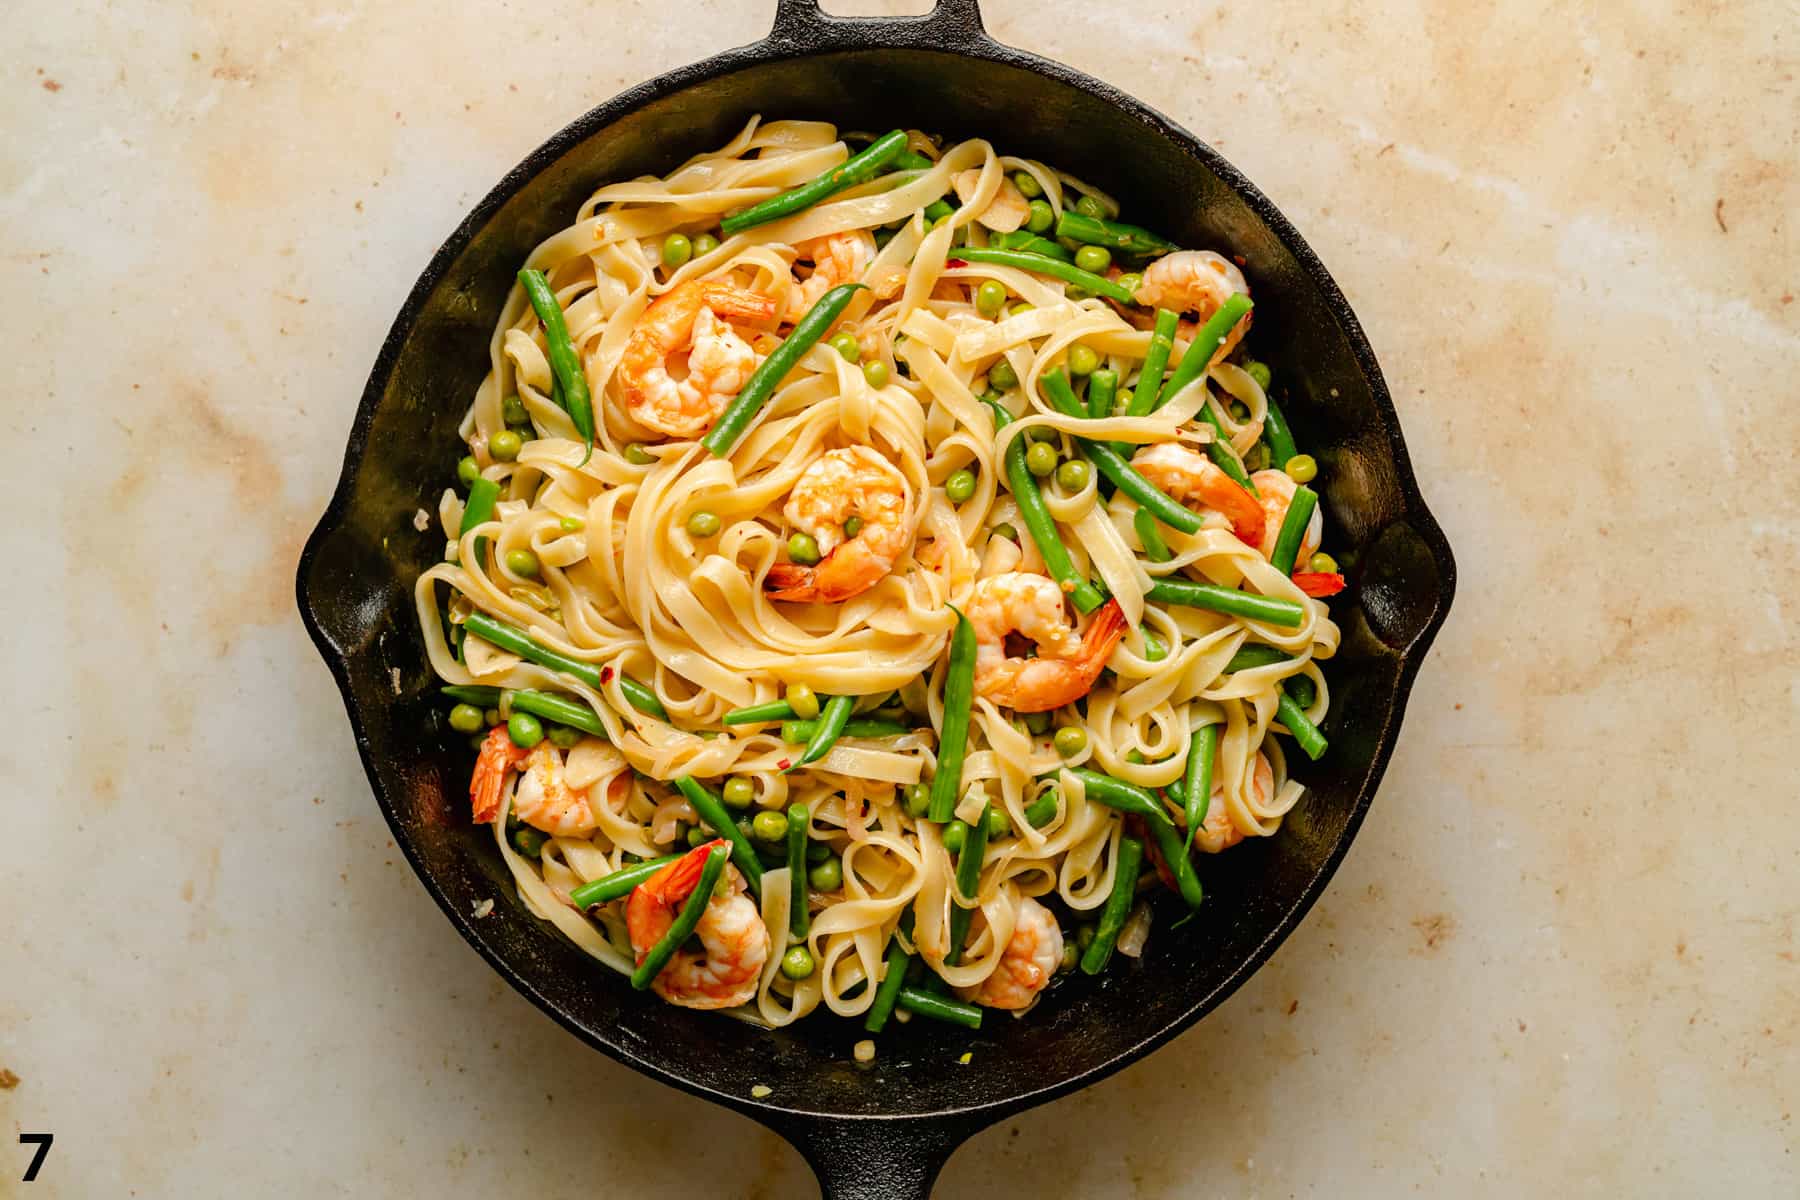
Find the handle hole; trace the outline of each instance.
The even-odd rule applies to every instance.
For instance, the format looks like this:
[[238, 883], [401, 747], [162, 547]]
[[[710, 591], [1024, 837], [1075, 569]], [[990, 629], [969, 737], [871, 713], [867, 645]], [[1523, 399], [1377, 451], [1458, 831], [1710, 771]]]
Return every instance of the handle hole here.
[[929, 14], [936, 7], [935, 0], [819, 0], [819, 6], [828, 16], [846, 18], [889, 17], [914, 17]]

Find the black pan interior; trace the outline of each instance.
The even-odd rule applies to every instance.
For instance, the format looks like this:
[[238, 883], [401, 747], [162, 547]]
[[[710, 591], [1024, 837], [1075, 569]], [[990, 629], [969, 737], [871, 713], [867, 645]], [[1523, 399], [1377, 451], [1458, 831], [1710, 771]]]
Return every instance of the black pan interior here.
[[[1270, 952], [1317, 893], [1361, 819], [1392, 744], [1410, 677], [1449, 601], [1453, 567], [1442, 538], [1417, 496], [1381, 379], [1342, 297], [1270, 204], [1213, 155], [1108, 89], [1009, 52], [980, 58], [926, 49], [851, 49], [791, 57], [791, 48], [705, 64], [609, 104], [512, 173], [446, 246], [396, 323], [358, 418], [339, 494], [309, 546], [300, 576], [301, 607], [344, 689], [361, 752], [396, 837], [462, 933], [524, 993], [589, 1043], [652, 1074], [791, 1129], [781, 1112], [884, 1116], [963, 1113], [968, 1128], [1104, 1071], [1155, 1045], [1220, 1000]], [[1123, 197], [1131, 217], [1191, 246], [1227, 248], [1242, 259], [1258, 305], [1251, 347], [1271, 365], [1301, 446], [1320, 457], [1329, 543], [1348, 566], [1354, 589], [1335, 605], [1346, 643], [1326, 672], [1334, 692], [1326, 760], [1293, 768], [1313, 790], [1276, 836], [1203, 863], [1205, 918], [1173, 933], [1165, 911], [1143, 960], [1119, 963], [1101, 981], [1065, 980], [1026, 1021], [993, 1014], [975, 1035], [921, 1021], [889, 1028], [874, 1066], [851, 1063], [861, 1025], [820, 1016], [791, 1031], [766, 1032], [642, 996], [521, 909], [488, 836], [469, 825], [465, 787], [472, 754], [443, 724], [415, 623], [411, 581], [442, 549], [439, 534], [414, 532], [410, 518], [452, 479], [458, 419], [487, 366], [487, 339], [518, 263], [601, 182], [667, 171], [688, 155], [718, 146], [753, 114], [830, 119], [844, 129], [881, 131], [900, 123], [952, 136], [989, 136], [1002, 150], [1042, 158]], [[474, 905], [494, 898], [492, 915], [472, 920]], [[971, 1050], [981, 1070], [954, 1061]]]

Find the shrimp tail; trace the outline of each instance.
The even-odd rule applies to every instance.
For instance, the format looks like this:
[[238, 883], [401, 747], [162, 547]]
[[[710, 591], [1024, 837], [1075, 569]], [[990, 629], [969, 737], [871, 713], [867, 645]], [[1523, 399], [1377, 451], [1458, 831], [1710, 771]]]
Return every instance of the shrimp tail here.
[[1342, 574], [1333, 572], [1296, 572], [1291, 576], [1292, 582], [1308, 597], [1325, 598], [1339, 594], [1346, 588], [1346, 582]]
[[500, 810], [500, 800], [507, 774], [523, 756], [511, 740], [505, 725], [498, 725], [493, 728], [482, 744], [471, 779], [470, 794], [473, 821], [480, 823], [489, 823], [496, 819]]
[[[1044, 664], [1038, 670], [1058, 668], [1053, 685], [1045, 686], [1040, 675], [1035, 682], [1011, 689], [1009, 707], [1020, 713], [1051, 711], [1071, 703], [1090, 691], [1126, 630], [1126, 621], [1116, 599], [1097, 612], [1083, 637], [1079, 651], [1069, 660], [1044, 659], [1030, 660], [1035, 664]], [[1031, 674], [1034, 668], [1027, 666], [1024, 671]]]
[[1234, 533], [1247, 547], [1256, 548], [1261, 545], [1264, 535], [1265, 514], [1257, 498], [1238, 483], [1227, 478], [1208, 499], [1216, 503], [1232, 524]]
[[639, 889], [662, 904], [671, 907], [686, 900], [693, 892], [703, 874], [706, 860], [714, 847], [725, 844], [724, 839], [717, 839], [702, 844], [639, 885]]
[[705, 306], [718, 315], [745, 321], [764, 321], [773, 317], [778, 309], [775, 299], [742, 287], [722, 282], [707, 282], [701, 295]]
[[892, 563], [882, 562], [859, 541], [853, 540], [838, 547], [814, 568], [788, 562], [772, 564], [763, 581], [770, 599], [791, 602], [842, 603], [869, 589], [887, 573]]

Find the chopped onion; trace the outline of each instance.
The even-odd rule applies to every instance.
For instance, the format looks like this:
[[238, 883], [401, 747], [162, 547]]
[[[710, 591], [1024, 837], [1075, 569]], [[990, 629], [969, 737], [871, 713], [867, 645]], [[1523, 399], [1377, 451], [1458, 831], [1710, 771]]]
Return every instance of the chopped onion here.
[[1141, 957], [1151, 926], [1151, 912], [1148, 903], [1140, 900], [1130, 913], [1117, 938], [1115, 947], [1118, 953], [1133, 958]]
[[652, 842], [663, 843], [673, 839], [677, 825], [683, 823], [696, 823], [698, 818], [693, 808], [685, 799], [676, 797], [665, 800], [657, 806], [653, 814], [651, 826]]
[[856, 1062], [863, 1063], [872, 1062], [876, 1055], [876, 1043], [871, 1039], [863, 1039], [853, 1045], [853, 1055]]

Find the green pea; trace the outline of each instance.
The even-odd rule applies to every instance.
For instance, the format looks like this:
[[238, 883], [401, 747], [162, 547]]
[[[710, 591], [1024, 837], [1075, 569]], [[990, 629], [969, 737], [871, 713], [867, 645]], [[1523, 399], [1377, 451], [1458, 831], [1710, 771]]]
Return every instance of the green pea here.
[[622, 455], [626, 462], [635, 465], [649, 465], [657, 461], [640, 443], [629, 443], [623, 449]]
[[1005, 304], [1008, 294], [1005, 286], [996, 280], [988, 280], [981, 283], [977, 289], [975, 299], [975, 305], [979, 314], [991, 318], [997, 316]]
[[916, 783], [904, 787], [904, 802], [907, 814], [915, 819], [923, 818], [929, 809], [930, 789], [927, 785]]
[[835, 891], [843, 886], [842, 861], [835, 855], [831, 855], [810, 868], [808, 875], [809, 883], [814, 890], [825, 892]]
[[482, 717], [484, 724], [489, 727], [495, 726], [501, 724], [501, 718], [498, 708], [483, 709]]
[[1032, 475], [1039, 478], [1049, 477], [1056, 469], [1058, 464], [1058, 456], [1054, 446], [1040, 442], [1031, 446], [1027, 453], [1027, 466]]
[[1091, 946], [1097, 935], [1097, 931], [1093, 923], [1084, 923], [1077, 926], [1075, 941], [1078, 953], [1084, 953], [1089, 946]]
[[1008, 313], [1008, 317], [1015, 317], [1029, 312], [1034, 310], [1035, 306], [1027, 302], [1022, 301], [1009, 306]]
[[1033, 174], [1023, 170], [1017, 170], [1011, 176], [1011, 180], [1019, 192], [1029, 200], [1041, 197], [1044, 193], [1043, 187]]
[[797, 532], [790, 537], [788, 544], [789, 557], [793, 562], [803, 565], [815, 565], [820, 561], [821, 555], [816, 541], [812, 535], [801, 532]]
[[1078, 378], [1090, 375], [1099, 365], [1099, 355], [1090, 347], [1079, 342], [1070, 347], [1067, 356], [1070, 373]]
[[693, 253], [693, 245], [686, 235], [679, 233], [670, 233], [663, 241], [661, 247], [661, 260], [665, 267], [672, 269], [678, 268], [688, 262]]
[[1010, 523], [1003, 522], [993, 527], [990, 531], [990, 536], [1004, 538], [1017, 544], [1020, 540], [1020, 534], [1016, 527]]
[[846, 539], [854, 539], [864, 527], [865, 523], [861, 517], [854, 515], [846, 519], [843, 528]]
[[1104, 273], [1111, 264], [1111, 253], [1106, 247], [1095, 245], [1083, 245], [1075, 252], [1074, 263], [1079, 269], [1098, 274]]
[[508, 735], [515, 745], [528, 749], [536, 746], [543, 738], [544, 734], [542, 723], [534, 715], [516, 710], [508, 719], [507, 724]]
[[1094, 293], [1085, 288], [1070, 284], [1065, 287], [1065, 298], [1071, 301], [1081, 301], [1092, 297]]
[[723, 801], [729, 807], [740, 810], [749, 809], [754, 795], [754, 785], [748, 777], [735, 776], [726, 781], [722, 790]]
[[691, 249], [694, 257], [702, 257], [716, 250], [720, 244], [718, 238], [710, 233], [702, 233], [692, 239]]
[[1015, 369], [1007, 359], [1001, 357], [991, 365], [987, 372], [988, 383], [991, 387], [1003, 392], [1018, 387], [1019, 379]]
[[1114, 282], [1119, 286], [1134, 294], [1143, 283], [1143, 278], [1141, 274], [1134, 272], [1129, 272], [1119, 276]]
[[714, 536], [721, 530], [721, 520], [716, 513], [706, 510], [696, 510], [687, 517], [686, 530], [692, 537], [707, 538]]
[[1312, 554], [1307, 563], [1307, 571], [1315, 573], [1336, 573], [1338, 569], [1338, 562], [1329, 554], [1322, 551]]
[[1052, 721], [1051, 713], [1047, 712], [1026, 713], [1023, 718], [1027, 730], [1035, 736], [1040, 736], [1049, 731]]
[[1087, 194], [1080, 197], [1075, 204], [1075, 211], [1079, 214], [1087, 217], [1104, 219], [1107, 215], [1106, 207], [1095, 195]]
[[960, 469], [950, 474], [945, 483], [946, 496], [953, 504], [961, 504], [973, 496], [976, 486], [976, 477], [969, 469]]
[[685, 837], [688, 846], [696, 848], [711, 840], [713, 836], [710, 831], [700, 826], [695, 826], [687, 830]]
[[967, 827], [961, 820], [954, 820], [944, 827], [942, 838], [945, 848], [952, 854], [959, 854], [966, 843]]
[[1053, 745], [1058, 754], [1064, 758], [1073, 758], [1084, 751], [1088, 744], [1088, 735], [1086, 730], [1080, 726], [1068, 725], [1057, 729], [1053, 738]]
[[585, 529], [585, 521], [581, 518], [570, 516], [565, 516], [559, 519], [559, 527], [563, 533], [576, 533]]
[[1265, 469], [1269, 466], [1272, 460], [1269, 448], [1265, 443], [1258, 441], [1244, 456], [1244, 464], [1247, 471], [1254, 472]]
[[516, 548], [505, 552], [504, 561], [507, 570], [514, 575], [527, 578], [535, 578], [540, 572], [540, 563], [535, 553], [528, 549]]
[[1047, 443], [1054, 444], [1058, 441], [1060, 435], [1055, 428], [1047, 426], [1034, 426], [1029, 429], [1023, 435], [1029, 444]]
[[925, 221], [929, 224], [933, 224], [953, 214], [955, 210], [946, 200], [940, 198], [925, 207], [923, 213]]
[[872, 360], [862, 365], [863, 375], [868, 386], [875, 389], [880, 389], [886, 386], [889, 381], [890, 373], [886, 364], [878, 360]]
[[513, 430], [503, 430], [495, 433], [489, 440], [488, 449], [492, 457], [498, 461], [506, 462], [515, 460], [522, 449], [523, 439]]
[[786, 978], [797, 981], [811, 976], [816, 968], [814, 957], [806, 945], [795, 945], [786, 951], [781, 961], [780, 968]]
[[481, 474], [479, 465], [472, 456], [463, 456], [457, 464], [457, 476], [459, 481], [465, 488], [472, 484]]
[[1029, 202], [1026, 227], [1032, 234], [1042, 234], [1051, 228], [1056, 219], [1055, 211], [1047, 200], [1034, 199]]
[[990, 806], [987, 812], [986, 822], [988, 838], [992, 839], [1005, 836], [1011, 832], [1011, 823], [1006, 813], [1002, 808], [995, 806]]
[[780, 811], [766, 810], [757, 813], [752, 820], [752, 832], [754, 837], [765, 842], [779, 842], [787, 836], [789, 822], [787, 816]]
[[1241, 402], [1235, 400], [1230, 403], [1228, 410], [1234, 421], [1242, 423], [1248, 420], [1250, 413], [1248, 406]]
[[448, 718], [450, 726], [454, 731], [465, 734], [478, 732], [483, 728], [482, 711], [478, 707], [460, 702], [451, 709]]
[[526, 857], [535, 859], [540, 857], [542, 849], [549, 838], [541, 831], [528, 825], [521, 825], [511, 833], [511, 840], [516, 850]]
[[1312, 481], [1317, 475], [1317, 464], [1312, 455], [1300, 454], [1290, 458], [1285, 465], [1285, 471], [1294, 482], [1303, 484]]
[[1062, 953], [1057, 969], [1059, 973], [1066, 973], [1075, 969], [1079, 962], [1081, 949], [1072, 938], [1064, 941]]
[[1086, 461], [1075, 459], [1062, 463], [1056, 470], [1056, 481], [1065, 490], [1071, 492], [1079, 492], [1087, 486], [1091, 475], [1091, 468]]
[[507, 425], [511, 426], [526, 425], [529, 421], [529, 415], [521, 399], [516, 394], [507, 396], [502, 400], [503, 417]]
[[1270, 367], [1264, 362], [1253, 360], [1244, 364], [1244, 369], [1265, 392], [1269, 387], [1272, 380], [1272, 373]]
[[829, 345], [847, 362], [854, 364], [860, 361], [861, 353], [860, 346], [856, 337], [848, 332], [841, 332], [830, 339]]
[[811, 686], [801, 683], [788, 685], [785, 692], [785, 698], [797, 717], [803, 720], [813, 720], [819, 716], [821, 705]]
[[583, 731], [571, 727], [557, 724], [551, 724], [546, 731], [546, 738], [555, 746], [562, 749], [572, 749], [583, 737]]

